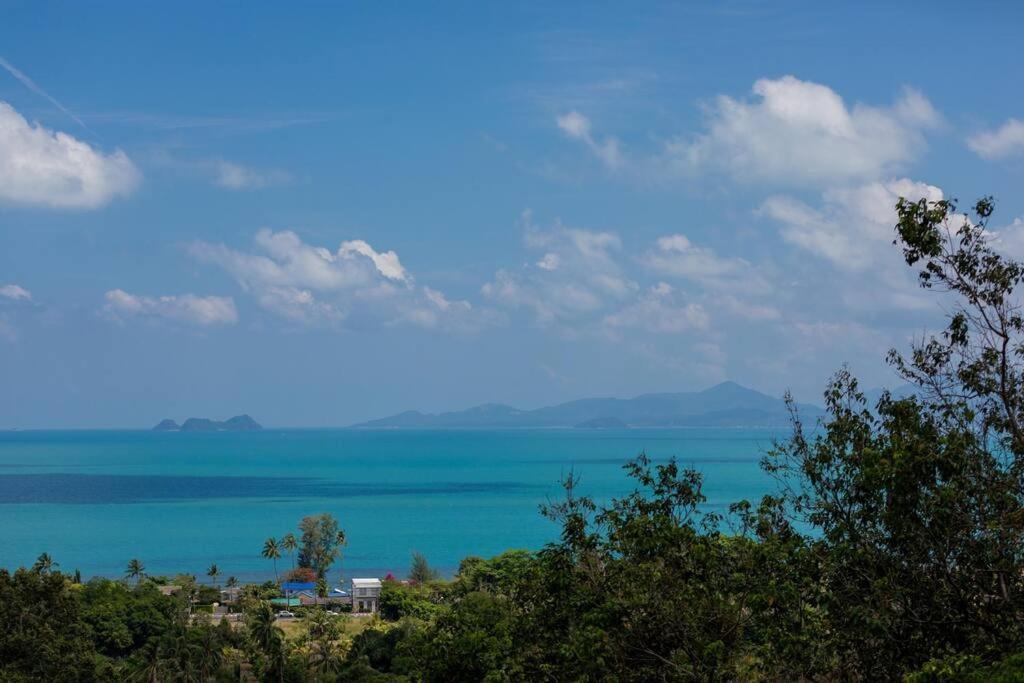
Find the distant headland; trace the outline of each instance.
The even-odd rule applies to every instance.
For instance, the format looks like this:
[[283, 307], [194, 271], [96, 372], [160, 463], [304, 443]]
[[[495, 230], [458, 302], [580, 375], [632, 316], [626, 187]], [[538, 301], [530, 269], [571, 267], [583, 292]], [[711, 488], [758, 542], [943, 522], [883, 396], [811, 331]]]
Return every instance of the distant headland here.
[[[646, 394], [629, 399], [609, 398], [589, 398], [531, 410], [525, 410], [499, 404], [485, 404], [466, 410], [434, 414], [411, 411], [351, 426], [358, 429], [445, 429], [540, 428], [619, 429], [633, 427], [780, 427], [790, 424], [790, 411], [782, 398], [764, 394], [732, 382], [724, 382], [702, 391], [674, 393]], [[796, 404], [801, 416], [812, 421], [823, 414], [822, 408], [808, 404]]]
[[165, 419], [152, 428], [152, 431], [206, 432], [221, 431], [254, 431], [262, 429], [262, 426], [246, 413], [242, 415], [235, 416], [225, 421], [218, 421], [205, 418], [190, 417], [180, 424], [171, 419]]

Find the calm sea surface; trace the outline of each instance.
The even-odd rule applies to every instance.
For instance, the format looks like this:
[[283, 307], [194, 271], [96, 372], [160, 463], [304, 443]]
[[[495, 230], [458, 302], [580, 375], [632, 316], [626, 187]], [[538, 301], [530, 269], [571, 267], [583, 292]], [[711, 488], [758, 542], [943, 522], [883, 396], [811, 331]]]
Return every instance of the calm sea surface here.
[[49, 431], [0, 433], [0, 567], [30, 565], [43, 550], [51, 554], [65, 572], [80, 569], [84, 575], [120, 576], [129, 558], [141, 558], [150, 573], [203, 572], [214, 561], [224, 574], [250, 580], [272, 577], [272, 564], [259, 556], [264, 539], [294, 530], [301, 516], [326, 511], [337, 515], [350, 540], [340, 567], [343, 576], [406, 574], [411, 552], [417, 549], [447, 575], [466, 554], [489, 556], [510, 548], [537, 548], [556, 537], [559, 529], [538, 514], [538, 505], [561, 496], [559, 481], [571, 469], [581, 476], [580, 491], [603, 501], [632, 489], [621, 465], [643, 449], [656, 461], [675, 456], [704, 473], [709, 507], [719, 507], [772, 490], [773, 484], [757, 465], [774, 434], [768, 429], [669, 429], [374, 432], [338, 430], [266, 430], [254, 433], [177, 434], [136, 431]]

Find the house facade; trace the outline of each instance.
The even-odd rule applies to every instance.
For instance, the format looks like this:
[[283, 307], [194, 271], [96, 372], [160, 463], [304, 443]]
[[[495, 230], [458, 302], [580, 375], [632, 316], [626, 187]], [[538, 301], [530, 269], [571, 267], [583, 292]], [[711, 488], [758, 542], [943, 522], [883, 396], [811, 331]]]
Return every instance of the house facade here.
[[351, 594], [353, 612], [358, 613], [376, 613], [379, 608], [379, 602], [382, 584], [379, 578], [353, 578]]

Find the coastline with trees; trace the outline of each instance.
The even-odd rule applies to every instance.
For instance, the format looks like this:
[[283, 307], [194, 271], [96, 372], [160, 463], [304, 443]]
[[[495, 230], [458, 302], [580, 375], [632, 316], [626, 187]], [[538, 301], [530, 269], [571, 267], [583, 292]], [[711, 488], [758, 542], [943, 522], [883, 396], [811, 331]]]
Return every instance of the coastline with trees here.
[[899, 201], [895, 236], [908, 265], [919, 270], [922, 287], [947, 294], [952, 308], [946, 330], [888, 358], [895, 371], [919, 390], [901, 399], [888, 394], [869, 404], [850, 370], [841, 368], [825, 389], [826, 417], [807, 426], [792, 403], [791, 432], [766, 451], [762, 467], [778, 481], [777, 491], [757, 501], [737, 501], [728, 510], [706, 509], [701, 472], [639, 456], [625, 466], [635, 489], [602, 505], [587, 496], [572, 473], [564, 480], [565, 497], [543, 506], [542, 513], [560, 526], [560, 538], [537, 551], [509, 551], [492, 558], [467, 557], [452, 580], [440, 580], [423, 555], [414, 554], [407, 582], [385, 577], [378, 615], [357, 620], [317, 605], [300, 609], [297, 620], [279, 620], [271, 600], [280, 594], [277, 561], [285, 549], [293, 563], [285, 578], [307, 578], [323, 590], [347, 540], [339, 521], [327, 513], [301, 519], [297, 536], [269, 537], [258, 552], [273, 565], [275, 581], [241, 586], [239, 621], [216, 620], [207, 608], [219, 600], [220, 565], [210, 565], [207, 586], [190, 576], [147, 576], [143, 557], [128, 561], [123, 582], [99, 578], [83, 583], [45, 552], [31, 568], [0, 574], [0, 680], [497, 681], [501, 680], [744, 681], [805, 680], [1021, 680], [1024, 670], [1024, 322], [1017, 290], [1024, 280], [1024, 265], [1002, 256], [990, 244], [991, 199], [984, 198], [968, 219], [950, 201]]

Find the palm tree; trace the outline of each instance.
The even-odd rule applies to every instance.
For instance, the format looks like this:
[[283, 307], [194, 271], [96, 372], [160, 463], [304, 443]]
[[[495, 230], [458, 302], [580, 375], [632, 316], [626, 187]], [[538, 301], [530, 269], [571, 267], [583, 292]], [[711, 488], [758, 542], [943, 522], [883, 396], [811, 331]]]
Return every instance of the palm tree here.
[[136, 580], [136, 586], [138, 586], [145, 574], [145, 567], [141, 561], [133, 558], [129, 562], [126, 569], [125, 574], [127, 578], [134, 579]]
[[217, 579], [220, 574], [220, 570], [215, 563], [210, 566], [206, 574], [212, 578], [213, 584], [216, 589], [217, 586]]
[[293, 571], [295, 568], [295, 557], [294, 553], [298, 545], [297, 539], [293, 533], [289, 532], [281, 539], [280, 544], [281, 548], [289, 552], [291, 556]]
[[276, 560], [280, 558], [281, 555], [277, 540], [272, 537], [266, 540], [263, 547], [262, 555], [264, 558], [273, 560], [274, 564], [275, 577], [275, 581], [279, 582], [279, 579], [276, 566]]
[[226, 586], [229, 588], [232, 588], [238, 585], [238, 581], [236, 577], [232, 576], [229, 576], [226, 582]]
[[211, 680], [220, 667], [223, 660], [223, 648], [219, 646], [218, 635], [213, 626], [206, 624], [202, 629], [198, 652], [200, 680], [205, 681]]
[[48, 553], [44, 552], [37, 558], [32, 570], [40, 574], [47, 574], [51, 573], [59, 566]]
[[267, 680], [283, 680], [284, 649], [283, 632], [275, 623], [276, 616], [270, 604], [265, 601], [261, 601], [246, 616], [249, 636], [256, 648], [266, 657], [268, 665]]
[[341, 629], [337, 619], [329, 616], [325, 610], [315, 610], [307, 613], [304, 620], [306, 625], [309, 648], [309, 661], [312, 668], [321, 674], [336, 673], [342, 662], [342, 653], [339, 646], [339, 640], [341, 636]]
[[138, 681], [146, 683], [158, 683], [163, 680], [164, 666], [160, 644], [155, 639], [151, 639], [141, 650], [143, 667], [139, 672]]

